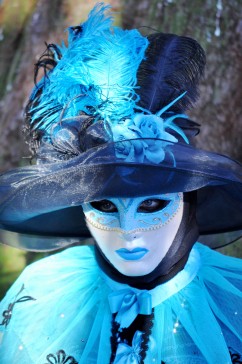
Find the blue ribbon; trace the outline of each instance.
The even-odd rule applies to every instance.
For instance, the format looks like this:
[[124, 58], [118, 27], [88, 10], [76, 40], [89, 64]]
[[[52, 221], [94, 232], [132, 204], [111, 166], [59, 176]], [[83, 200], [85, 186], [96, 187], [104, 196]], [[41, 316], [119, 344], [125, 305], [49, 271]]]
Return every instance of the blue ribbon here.
[[150, 315], [152, 312], [152, 298], [151, 294], [147, 291], [136, 292], [129, 289], [124, 289], [111, 293], [108, 298], [110, 307], [112, 313], [117, 313], [115, 320], [119, 323], [121, 328], [129, 327], [135, 319], [138, 314]]
[[140, 356], [142, 337], [142, 332], [138, 331], [136, 331], [132, 341], [132, 346], [130, 346], [124, 343], [119, 343], [116, 354], [114, 362], [114, 364], [139, 364], [140, 362]]

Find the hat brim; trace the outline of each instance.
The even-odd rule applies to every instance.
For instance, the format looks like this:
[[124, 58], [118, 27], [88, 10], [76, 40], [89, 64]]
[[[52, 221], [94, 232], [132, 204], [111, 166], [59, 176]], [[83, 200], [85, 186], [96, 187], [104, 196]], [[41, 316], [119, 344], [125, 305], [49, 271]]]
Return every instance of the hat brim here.
[[[197, 218], [200, 234], [211, 234], [238, 230], [242, 229], [242, 185], [241, 164], [227, 157], [198, 149], [192, 146], [160, 140], [146, 139], [146, 143], [156, 143], [156, 148], [164, 149], [164, 159], [159, 163], [148, 160], [142, 154], [134, 155], [128, 160], [116, 153], [120, 148], [120, 143], [108, 143], [91, 149], [67, 161], [61, 161], [15, 169], [4, 174], [0, 178], [0, 229], [24, 234], [49, 237], [49, 243], [44, 245], [52, 244], [52, 248], [68, 238], [73, 242], [90, 236], [86, 226], [81, 204], [85, 202], [115, 197], [129, 197], [154, 195], [164, 193], [198, 191]], [[122, 141], [122, 150], [127, 151], [132, 140]], [[33, 250], [42, 250], [39, 242]], [[28, 248], [29, 243], [21, 242], [22, 247]]]

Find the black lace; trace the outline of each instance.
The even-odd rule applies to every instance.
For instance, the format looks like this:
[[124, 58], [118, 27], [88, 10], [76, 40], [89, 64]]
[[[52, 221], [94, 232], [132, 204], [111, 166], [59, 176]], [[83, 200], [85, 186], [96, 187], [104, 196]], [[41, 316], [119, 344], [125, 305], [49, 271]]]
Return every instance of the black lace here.
[[73, 356], [67, 356], [67, 355], [64, 350], [60, 350], [55, 354], [51, 354], [47, 355], [46, 360], [48, 361], [44, 364], [78, 364], [78, 363]]
[[30, 296], [23, 296], [17, 299], [17, 298], [24, 289], [25, 289], [24, 284], [23, 284], [20, 290], [16, 296], [15, 297], [14, 302], [9, 304], [7, 310], [4, 310], [2, 314], [3, 318], [3, 320], [1, 324], [0, 325], [5, 325], [3, 326], [7, 327], [11, 319], [13, 311], [13, 309], [16, 303], [27, 302], [25, 301], [34, 300], [36, 299]]
[[232, 348], [229, 348], [229, 351], [231, 358], [233, 364], [242, 364], [242, 357], [239, 353], [235, 352]]
[[136, 331], [138, 330], [142, 332], [142, 338], [140, 350], [140, 364], [143, 364], [145, 359], [148, 348], [149, 339], [153, 325], [154, 315], [154, 308], [151, 315], [138, 315], [132, 324], [127, 328], [120, 329], [120, 326], [115, 320], [116, 315], [114, 313], [112, 320], [111, 339], [110, 337], [111, 347], [111, 353], [110, 364], [114, 362], [119, 342], [120, 343], [125, 343], [132, 346], [132, 340]]

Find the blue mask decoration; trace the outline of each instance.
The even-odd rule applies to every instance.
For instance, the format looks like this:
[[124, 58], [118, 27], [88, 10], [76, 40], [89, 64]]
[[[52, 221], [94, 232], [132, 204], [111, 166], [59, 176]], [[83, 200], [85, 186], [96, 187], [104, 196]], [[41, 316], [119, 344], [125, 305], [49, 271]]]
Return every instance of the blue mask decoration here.
[[86, 217], [87, 225], [97, 244], [108, 261], [122, 274], [133, 277], [146, 275], [153, 271], [159, 264], [165, 256], [171, 245], [179, 228], [183, 214], [183, 194], [173, 193], [171, 194], [166, 194], [133, 198], [112, 198], [108, 200], [95, 201], [89, 204], [84, 204], [83, 209]]
[[[183, 268], [186, 262], [190, 251], [198, 236], [198, 230], [196, 220], [196, 192], [180, 194], [179, 193], [141, 197], [133, 199], [133, 203], [129, 198], [130, 206], [126, 204], [126, 208], [120, 203], [123, 199], [109, 199], [107, 206], [104, 201], [94, 202], [83, 206], [86, 215], [94, 213], [98, 220], [99, 228], [94, 226], [95, 220], [91, 214], [93, 226], [87, 219], [87, 224], [97, 243], [95, 248], [97, 262], [103, 271], [111, 278], [115, 281], [128, 284], [133, 287], [145, 289], [151, 289], [160, 284], [165, 282], [170, 279]], [[138, 207], [146, 207], [151, 204], [146, 201], [152, 200], [151, 206], [154, 207], [154, 200], [167, 198], [168, 202], [164, 208], [149, 213], [137, 211]], [[170, 216], [160, 224], [154, 223], [153, 218], [161, 218], [166, 213], [170, 213]], [[101, 214], [105, 211], [100, 211], [100, 208], [110, 211], [110, 217], [106, 218], [109, 213]], [[122, 216], [126, 216], [126, 227], [122, 222]], [[114, 206], [115, 201], [121, 211], [111, 211], [118, 207]], [[144, 222], [149, 223], [146, 227], [144, 227]]]
[[98, 201], [93, 203], [87, 203], [82, 205], [86, 218], [87, 222], [98, 229], [121, 232], [128, 231], [130, 232], [135, 231], [148, 231], [158, 229], [171, 221], [181, 206], [182, 202], [182, 193], [173, 194], [175, 193], [168, 193], [170, 194], [152, 195], [134, 198], [111, 198], [107, 200]]

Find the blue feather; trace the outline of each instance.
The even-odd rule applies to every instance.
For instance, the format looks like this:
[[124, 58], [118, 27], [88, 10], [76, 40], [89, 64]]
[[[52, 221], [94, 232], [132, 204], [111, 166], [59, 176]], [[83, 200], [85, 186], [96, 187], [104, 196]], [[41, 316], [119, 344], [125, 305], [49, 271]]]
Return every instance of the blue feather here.
[[34, 95], [42, 88], [42, 92], [30, 110], [32, 114], [32, 128], [44, 130], [46, 134], [50, 133], [53, 125], [63, 120], [78, 116], [82, 113], [90, 114], [103, 119], [111, 123], [116, 123], [123, 118], [131, 118], [139, 98], [136, 93], [136, 78], [137, 70], [144, 56], [148, 43], [147, 39], [141, 36], [137, 30], [123, 30], [112, 25], [113, 19], [110, 13], [110, 6], [98, 3], [90, 13], [87, 21], [79, 27], [69, 29], [68, 47], [63, 44], [57, 48], [62, 56], [54, 55], [57, 64], [38, 85]]

